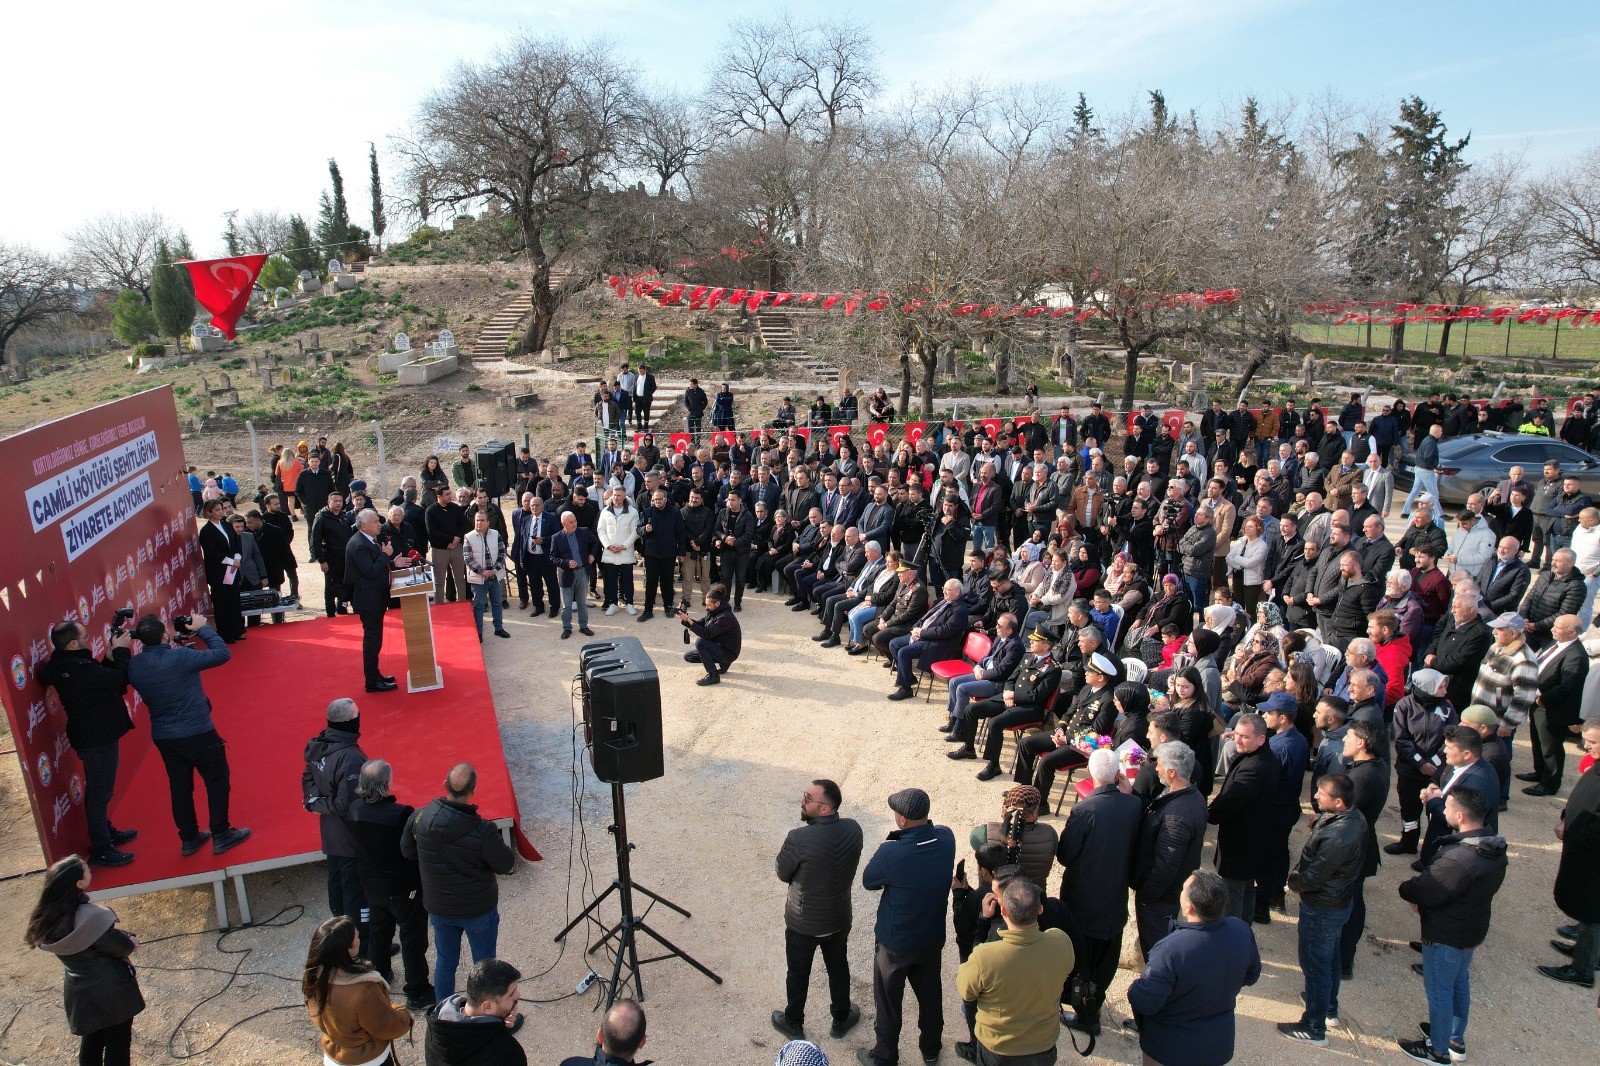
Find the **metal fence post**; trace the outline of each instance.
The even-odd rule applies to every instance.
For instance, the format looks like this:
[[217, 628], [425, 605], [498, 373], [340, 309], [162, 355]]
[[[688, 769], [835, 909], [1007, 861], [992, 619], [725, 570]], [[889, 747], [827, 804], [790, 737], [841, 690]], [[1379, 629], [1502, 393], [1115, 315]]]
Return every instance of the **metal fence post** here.
[[525, 419], [519, 417], [518, 423], [521, 434], [521, 446], [524, 448], [531, 448], [530, 437]]
[[386, 462], [385, 438], [380, 420], [374, 419], [372, 424], [376, 440], [378, 463], [378, 483], [377, 490], [380, 494], [386, 493], [388, 488]]
[[252, 420], [246, 420], [245, 424], [250, 438], [252, 460], [253, 484], [262, 484], [260, 466], [258, 436]]

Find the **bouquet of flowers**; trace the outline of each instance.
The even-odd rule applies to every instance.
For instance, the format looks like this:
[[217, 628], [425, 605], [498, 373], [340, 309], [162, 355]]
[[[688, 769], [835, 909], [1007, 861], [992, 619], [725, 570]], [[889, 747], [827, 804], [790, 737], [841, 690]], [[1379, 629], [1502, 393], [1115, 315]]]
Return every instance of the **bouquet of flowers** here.
[[1119, 768], [1125, 773], [1130, 771], [1136, 773], [1138, 769], [1148, 758], [1148, 753], [1134, 740], [1130, 738], [1114, 749], [1119, 761]]
[[1086, 732], [1074, 739], [1074, 747], [1078, 750], [1087, 754], [1102, 748], [1108, 749], [1112, 747], [1112, 737], [1105, 735], [1096, 735], [1092, 733]]

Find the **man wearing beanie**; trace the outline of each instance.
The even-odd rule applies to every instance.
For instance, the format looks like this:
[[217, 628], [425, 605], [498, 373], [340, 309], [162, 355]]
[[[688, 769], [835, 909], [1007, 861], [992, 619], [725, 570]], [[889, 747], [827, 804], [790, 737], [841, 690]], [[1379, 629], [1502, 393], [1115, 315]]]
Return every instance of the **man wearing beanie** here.
[[338, 698], [327, 707], [327, 727], [308, 741], [304, 754], [305, 768], [302, 777], [302, 793], [305, 809], [319, 815], [321, 843], [327, 862], [328, 903], [331, 915], [345, 915], [360, 926], [364, 938], [367, 903], [360, 885], [354, 838], [346, 820], [355, 798], [360, 772], [367, 759], [359, 746], [359, 708], [351, 698]]
[[876, 920], [873, 983], [876, 1011], [874, 1048], [857, 1050], [857, 1060], [864, 1066], [890, 1066], [898, 1062], [904, 988], [909, 981], [918, 1004], [919, 1045], [926, 1063], [938, 1060], [943, 1032], [941, 950], [945, 939], [946, 911], [954, 869], [955, 843], [951, 829], [930, 823], [931, 800], [924, 790], [912, 787], [896, 792], [887, 799], [898, 827], [877, 850], [863, 872], [862, 885], [869, 891], [882, 891]]

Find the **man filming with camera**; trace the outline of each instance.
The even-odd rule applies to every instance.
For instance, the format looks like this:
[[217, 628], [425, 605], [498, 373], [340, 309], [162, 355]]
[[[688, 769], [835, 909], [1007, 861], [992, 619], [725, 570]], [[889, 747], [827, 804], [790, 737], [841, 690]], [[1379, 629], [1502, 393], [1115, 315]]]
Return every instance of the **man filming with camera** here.
[[687, 614], [687, 599], [681, 602], [674, 615], [686, 628], [684, 636], [685, 644], [694, 636], [693, 649], [684, 653], [685, 661], [701, 664], [707, 672], [705, 677], [696, 682], [700, 687], [720, 684], [720, 675], [729, 669], [741, 652], [742, 632], [737, 618], [727, 604], [727, 585], [715, 582], [707, 591], [704, 602], [708, 614], [697, 622]]
[[80, 622], [64, 621], [51, 628], [53, 653], [38, 673], [41, 683], [55, 687], [67, 716], [67, 739], [84, 765], [85, 807], [90, 843], [88, 862], [95, 867], [118, 867], [132, 862], [136, 856], [119, 848], [137, 838], [137, 830], [117, 830], [106, 813], [114, 792], [119, 760], [119, 739], [133, 727], [124, 697], [129, 681], [131, 635], [119, 627], [133, 611], [119, 611], [108, 657], [96, 661], [91, 651], [88, 631]]
[[[129, 679], [148, 709], [153, 741], [162, 758], [169, 781], [172, 811], [184, 857], [194, 855], [209, 839], [214, 856], [222, 854], [246, 840], [252, 832], [247, 828], [232, 828], [229, 822], [230, 778], [225, 746], [211, 719], [211, 704], [200, 681], [200, 672], [227, 663], [232, 657], [222, 638], [201, 615], [173, 619], [179, 636], [193, 635], [206, 645], [205, 651], [169, 640], [165, 623], [154, 614], [142, 616], [131, 634], [145, 647], [128, 665]], [[206, 788], [210, 832], [199, 831], [194, 802], [194, 775], [198, 772]]]

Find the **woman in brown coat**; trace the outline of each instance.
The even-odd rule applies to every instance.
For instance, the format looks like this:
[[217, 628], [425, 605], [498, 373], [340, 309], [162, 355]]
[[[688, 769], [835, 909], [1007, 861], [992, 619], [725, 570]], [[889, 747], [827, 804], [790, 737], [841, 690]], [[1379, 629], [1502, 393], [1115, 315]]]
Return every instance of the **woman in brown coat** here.
[[390, 1001], [388, 983], [358, 956], [361, 948], [358, 926], [346, 916], [338, 916], [323, 922], [313, 935], [302, 978], [302, 992], [312, 1019], [320, 1032], [325, 1062], [346, 1066], [379, 1066], [393, 1062], [392, 1041], [411, 1032], [412, 1018], [405, 1008]]

